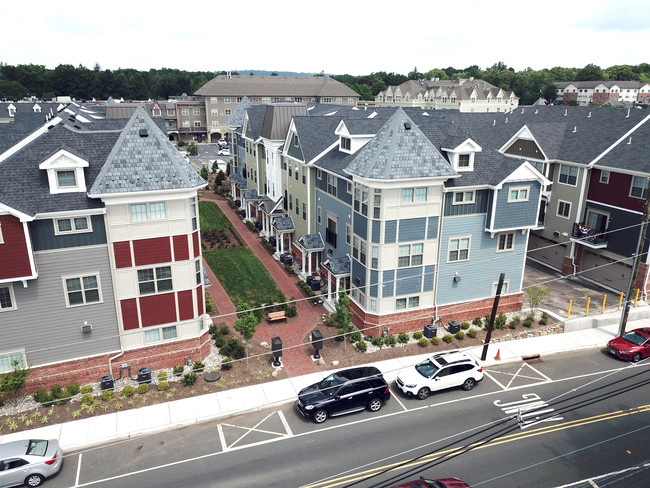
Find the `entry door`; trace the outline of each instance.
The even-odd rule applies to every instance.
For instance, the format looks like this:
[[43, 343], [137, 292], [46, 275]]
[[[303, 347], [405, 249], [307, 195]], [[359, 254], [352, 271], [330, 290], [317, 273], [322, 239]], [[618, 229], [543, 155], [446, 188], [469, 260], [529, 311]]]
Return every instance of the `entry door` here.
[[604, 214], [588, 210], [587, 215], [586, 224], [590, 227], [596, 232], [604, 232], [607, 227], [608, 216]]

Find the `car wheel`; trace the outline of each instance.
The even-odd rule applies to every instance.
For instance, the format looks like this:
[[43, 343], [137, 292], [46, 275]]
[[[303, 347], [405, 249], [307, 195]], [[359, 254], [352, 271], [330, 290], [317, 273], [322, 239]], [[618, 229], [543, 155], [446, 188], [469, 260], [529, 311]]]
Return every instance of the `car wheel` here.
[[641, 354], [640, 353], [636, 353], [632, 358], [632, 362], [637, 363], [635, 362], [639, 362], [641, 358]]
[[476, 382], [473, 378], [467, 378], [463, 384], [462, 383], [462, 388], [467, 391], [471, 390], [474, 386], [475, 386]]
[[427, 399], [430, 393], [430, 389], [427, 387], [422, 387], [417, 393], [417, 397], [421, 400]]
[[38, 474], [31, 474], [25, 479], [24, 483], [26, 486], [33, 487], [37, 487], [41, 485], [43, 483], [44, 479], [42, 475]]
[[325, 422], [327, 419], [328, 415], [327, 411], [321, 409], [321, 410], [316, 411], [313, 416], [314, 421], [319, 424]]
[[376, 412], [380, 410], [382, 406], [382, 401], [378, 398], [373, 398], [368, 405], [368, 409], [373, 412]]

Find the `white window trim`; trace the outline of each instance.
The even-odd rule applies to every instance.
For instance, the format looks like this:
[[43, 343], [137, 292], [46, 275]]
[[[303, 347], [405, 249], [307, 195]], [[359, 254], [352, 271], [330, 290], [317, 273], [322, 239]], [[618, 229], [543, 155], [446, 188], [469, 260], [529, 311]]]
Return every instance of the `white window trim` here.
[[[101, 284], [100, 275], [99, 271], [94, 271], [81, 274], [79, 274], [62, 276], [62, 283], [66, 304], [66, 308], [74, 308], [102, 303], [103, 303], [103, 298]], [[86, 302], [85, 299], [84, 289], [82, 287], [82, 295], [84, 298], [84, 302], [79, 304], [70, 304], [69, 301], [68, 288], [67, 290], [66, 280], [71, 279], [80, 278], [83, 287], [83, 277], [95, 276], [97, 283], [98, 297], [98, 301]]]
[[[152, 202], [134, 203], [129, 205], [129, 213], [131, 222], [139, 222], [158, 221], [167, 220], [167, 207], [166, 202], [162, 201], [163, 202], [157, 201], [156, 202]], [[132, 207], [135, 205], [144, 205], [146, 209], [146, 219], [140, 220], [134, 220], [133, 218]], [[159, 204], [157, 203], [162, 203], [164, 207], [165, 217], [161, 218], [152, 218], [151, 215], [150, 205], [155, 204]]]
[[611, 175], [610, 171], [606, 170], [601, 170], [600, 176], [599, 179], [599, 183], [605, 184], [609, 184], [609, 180]]
[[4, 244], [4, 240], [2, 230], [2, 224], [0, 221], [0, 244]]
[[[510, 281], [508, 280], [504, 280], [502, 287], [502, 295], [507, 294], [508, 294], [509, 290], [509, 285]], [[496, 292], [498, 287], [498, 281], [492, 283], [491, 295], [492, 297], [496, 296]]]
[[[448, 241], [447, 254], [446, 258], [448, 263], [455, 263], [469, 261], [471, 256], [470, 257], [471, 245], [471, 241], [472, 235], [466, 235], [464, 236], [460, 236], [450, 237]], [[459, 259], [454, 260], [450, 260], [451, 245], [451, 241], [458, 240], [460, 246], [460, 241], [463, 239], [468, 239], [467, 255], [467, 259], [460, 259], [460, 254], [461, 248], [458, 249]]]
[[[558, 170], [558, 181], [557, 179], [558, 184], [560, 184], [573, 187], [577, 187], [580, 174], [579, 168], [570, 165], [564, 164], [560, 164], [560, 166]], [[560, 177], [562, 176], [562, 169], [563, 167], [567, 167], [569, 168], [569, 172], [568, 177], [572, 176], [570, 174], [571, 168], [576, 168], [576, 183], [574, 184], [568, 182], [564, 182], [560, 181]]]
[[[502, 232], [504, 233], [500, 233], [497, 235], [497, 239], [496, 252], [499, 253], [506, 252], [510, 252], [514, 251], [515, 244], [516, 234], [515, 232]], [[499, 249], [499, 245], [501, 237], [503, 236], [509, 236], [507, 235], [512, 235], [512, 247], [508, 248], [506, 247], [503, 249]], [[507, 244], [507, 237], [506, 238], [506, 246]]]
[[[165, 293], [174, 293], [174, 288], [173, 269], [171, 265], [153, 265], [155, 266], [147, 265], [139, 268], [135, 270], [135, 280], [137, 284], [138, 288], [138, 296], [150, 296]], [[138, 271], [143, 271], [146, 270], [153, 270], [153, 279], [146, 281], [140, 281], [138, 275]], [[156, 274], [156, 268], [170, 268], [170, 278], [158, 278]], [[153, 282], [154, 286], [154, 291], [150, 292], [143, 293], [140, 288], [139, 284]], [[167, 280], [171, 280], [171, 289], [159, 290], [158, 283], [160, 281]]]
[[[466, 191], [457, 191], [453, 192], [452, 205], [457, 205], [474, 204], [476, 200], [476, 191], [474, 190], [468, 190]], [[470, 192], [472, 193], [472, 199], [470, 200], [465, 200], [465, 195]], [[460, 201], [456, 201], [456, 195], [458, 194], [462, 194], [463, 196], [463, 200], [459, 202]]]
[[645, 200], [645, 196], [643, 195], [644, 191], [650, 191], [650, 182], [647, 178], [639, 177], [645, 180], [645, 185], [642, 189], [641, 196], [637, 196], [632, 194], [632, 191], [634, 187], [635, 189], [634, 182], [635, 176], [632, 176], [630, 186], [629, 193], [628, 197], [633, 198], [641, 199]]
[[[556, 210], [556, 216], [569, 220], [571, 218], [572, 202], [562, 200], [558, 200], [558, 202]], [[569, 205], [569, 209], [568, 216], [561, 215], [559, 211], [561, 203], [567, 204]]]
[[[530, 186], [522, 186], [518, 187], [510, 187], [508, 191], [508, 203], [525, 202], [529, 200], [530, 192]], [[526, 197], [522, 198], [520, 197], [522, 189], [526, 191]], [[513, 199], [512, 196], [512, 191], [517, 191], [517, 198]]]
[[10, 372], [14, 370], [11, 361], [11, 356], [21, 355], [22, 359], [22, 367], [24, 368], [28, 365], [27, 361], [25, 351], [24, 349], [16, 349], [14, 350], [1, 351], [0, 354], [1, 357], [8, 357], [11, 369], [5, 370], [0, 369], [0, 374]]
[[16, 303], [15, 296], [13, 289], [13, 284], [11, 283], [7, 283], [0, 285], [0, 288], [8, 288], [12, 307], [2, 308], [0, 308], [0, 313], [15, 310], [18, 308]]
[[[92, 233], [92, 219], [88, 216], [72, 216], [70, 217], [53, 219], [53, 223], [54, 227], [55, 235], [64, 235], [84, 233]], [[63, 220], [70, 220], [72, 229], [68, 231], [62, 231], [59, 229], [58, 222]], [[75, 219], [79, 218], [85, 218], [87, 223], [87, 229], [76, 229], [75, 223]]]

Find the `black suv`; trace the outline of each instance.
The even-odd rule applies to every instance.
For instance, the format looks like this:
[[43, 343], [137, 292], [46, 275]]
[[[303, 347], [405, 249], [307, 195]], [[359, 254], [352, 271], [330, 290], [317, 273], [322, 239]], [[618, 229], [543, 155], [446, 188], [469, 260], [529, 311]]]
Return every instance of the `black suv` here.
[[385, 401], [390, 400], [390, 390], [380, 371], [375, 367], [360, 367], [339, 371], [331, 374], [321, 381], [301, 390], [298, 395], [297, 408], [304, 417], [311, 418], [317, 423], [322, 423], [330, 416], [336, 416], [368, 409], [374, 412], [379, 411]]

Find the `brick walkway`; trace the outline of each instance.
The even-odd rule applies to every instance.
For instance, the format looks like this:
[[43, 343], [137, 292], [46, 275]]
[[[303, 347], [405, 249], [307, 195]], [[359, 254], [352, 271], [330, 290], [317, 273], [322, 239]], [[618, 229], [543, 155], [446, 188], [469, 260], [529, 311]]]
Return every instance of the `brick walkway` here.
[[[310, 332], [320, 321], [325, 311], [322, 305], [314, 305], [310, 300], [301, 300], [296, 303], [298, 315], [286, 321], [270, 325], [265, 319], [260, 323], [254, 336], [256, 340], [271, 342], [271, 337], [281, 337], [283, 348], [282, 363], [290, 377], [319, 371], [311, 357], [314, 351], [312, 346], [305, 343], [310, 341]], [[288, 298], [302, 299], [304, 296], [301, 289], [297, 286], [297, 277], [288, 275], [281, 264], [276, 260], [263, 245], [258, 232], [252, 232], [239, 217], [226, 201], [209, 192], [205, 192], [200, 195], [201, 200], [214, 202], [218, 205], [247, 245], [267, 269], [279, 287]], [[221, 314], [231, 314], [237, 310], [212, 271], [206, 265], [208, 277], [213, 285], [206, 289], [216, 304], [218, 315], [214, 317], [217, 322], [224, 322], [231, 327], [236, 320], [236, 315], [227, 315], [221, 318]]]

